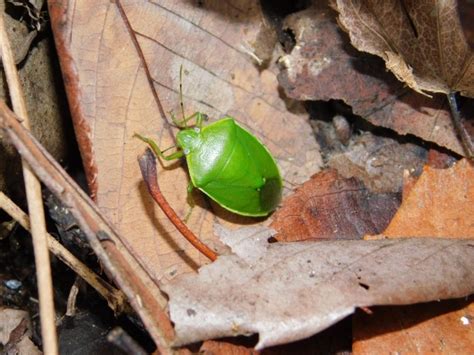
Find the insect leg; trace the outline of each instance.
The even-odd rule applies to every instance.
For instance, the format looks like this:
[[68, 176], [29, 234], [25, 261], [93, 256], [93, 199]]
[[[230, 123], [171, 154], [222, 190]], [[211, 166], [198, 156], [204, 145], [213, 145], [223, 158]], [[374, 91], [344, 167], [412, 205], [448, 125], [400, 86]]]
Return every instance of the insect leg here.
[[194, 184], [193, 186], [192, 181], [190, 181], [187, 188], [187, 200], [190, 206], [189, 210], [186, 215], [184, 219], [185, 223], [187, 223], [189, 219], [194, 208], [195, 204], [194, 197], [193, 199], [192, 193], [194, 189]]
[[177, 151], [169, 155], [164, 155], [163, 152], [168, 150], [172, 148], [168, 148], [163, 151], [162, 152], [156, 143], [156, 142], [149, 138], [142, 136], [138, 134], [134, 134], [134, 137], [136, 137], [148, 144], [155, 154], [163, 159], [168, 160], [173, 160], [178, 159], [184, 156], [184, 152], [180, 150]]
[[202, 128], [203, 122], [208, 120], [208, 116], [205, 114], [198, 112], [196, 112], [196, 125], [198, 128]]

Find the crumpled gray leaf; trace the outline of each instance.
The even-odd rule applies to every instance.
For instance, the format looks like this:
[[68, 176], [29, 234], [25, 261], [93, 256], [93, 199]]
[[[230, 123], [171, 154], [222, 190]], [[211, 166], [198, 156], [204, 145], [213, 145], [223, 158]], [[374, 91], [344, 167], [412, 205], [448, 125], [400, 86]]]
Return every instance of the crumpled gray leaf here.
[[267, 239], [273, 231], [250, 227], [235, 231], [220, 231], [225, 241], [233, 240], [231, 247], [235, 254], [219, 257], [217, 261], [200, 269], [199, 274], [185, 275], [165, 287], [165, 291], [170, 297], [169, 307], [171, 318], [175, 325], [176, 345], [182, 345], [206, 339], [259, 333], [257, 349], [302, 339], [321, 331], [353, 312], [356, 307], [389, 304], [406, 304], [466, 296], [474, 292], [474, 241], [426, 238], [410, 238], [370, 241], [359, 241], [345, 240], [321, 242], [277, 243], [268, 244]]

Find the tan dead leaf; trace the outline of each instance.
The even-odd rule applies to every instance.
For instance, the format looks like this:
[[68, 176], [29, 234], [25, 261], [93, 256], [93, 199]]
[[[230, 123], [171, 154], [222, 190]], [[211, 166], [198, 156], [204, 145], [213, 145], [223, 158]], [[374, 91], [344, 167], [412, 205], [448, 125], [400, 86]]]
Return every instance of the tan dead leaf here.
[[[160, 115], [145, 74], [143, 66], [115, 2], [100, 0], [92, 3], [79, 1], [74, 3], [59, 1], [50, 4], [62, 18], [56, 20], [54, 30], [58, 45], [60, 58], [72, 109], [74, 122], [91, 189], [100, 208], [127, 239], [129, 247], [155, 280], [165, 280], [196, 268], [207, 261], [182, 238], [152, 201], [142, 181], [136, 158], [146, 149], [144, 143], [132, 137], [135, 132], [155, 138], [160, 146], [166, 148], [173, 145], [175, 131]], [[260, 32], [262, 16], [258, 0], [241, 0], [230, 3], [218, 1], [205, 2], [200, 6], [191, 1], [121, 1], [123, 8], [144, 55], [156, 89], [166, 112], [172, 111], [179, 115], [179, 68], [183, 64], [185, 74], [183, 84], [185, 109], [187, 114], [200, 111], [208, 114], [213, 121], [227, 114], [234, 117], [263, 141], [275, 156], [285, 178], [294, 183], [306, 180], [321, 164], [318, 148], [311, 134], [311, 128], [304, 116], [289, 112], [279, 94], [275, 65], [261, 71], [253, 64], [251, 43], [255, 43]], [[195, 194], [197, 204], [187, 225], [208, 244], [220, 248], [211, 228], [217, 213], [219, 221], [257, 223], [253, 221], [234, 216]], [[159, 183], [166, 197], [180, 216], [184, 217], [189, 211], [186, 188], [188, 183], [186, 170], [178, 161], [167, 165], [159, 173]]]
[[474, 167], [466, 160], [461, 160], [450, 169], [437, 169], [425, 167], [424, 171], [410, 191], [409, 195], [404, 199], [401, 206], [383, 234], [389, 237], [400, 237], [407, 236], [422, 237], [427, 236], [447, 238], [474, 238]]
[[25, 354], [38, 355], [42, 353], [36, 346], [31, 339], [32, 333], [32, 327], [30, 318], [28, 312], [20, 310], [8, 308], [0, 308], [0, 344], [3, 354]]
[[377, 304], [408, 304], [432, 300], [466, 296], [474, 291], [474, 271], [471, 266], [474, 255], [473, 241], [427, 238], [368, 241], [349, 240], [289, 243], [267, 243], [271, 231], [264, 228], [247, 227], [235, 232], [218, 227], [223, 241], [229, 243], [235, 254], [220, 257], [214, 263], [202, 267], [197, 275], [184, 275], [163, 287], [170, 298], [169, 305], [171, 318], [175, 325], [177, 345], [226, 336], [259, 333], [257, 349], [305, 338], [322, 330], [353, 312], [356, 307], [364, 307]]
[[[285, 25], [295, 36], [296, 44], [290, 53], [281, 58], [283, 68], [278, 77], [280, 83], [289, 97], [299, 100], [342, 100], [352, 108], [353, 112], [375, 125], [392, 129], [401, 135], [412, 134], [463, 155], [464, 150], [455, 133], [445, 95], [435, 95], [431, 98], [404, 87], [390, 72], [386, 71], [383, 61], [379, 58], [358, 51], [351, 46], [345, 33], [341, 32], [336, 22], [336, 13], [323, 4], [317, 6], [291, 15], [285, 21]], [[463, 117], [471, 117], [474, 112], [473, 105], [465, 105], [461, 107]], [[474, 124], [464, 123], [467, 129], [474, 137]]]
[[336, 0], [335, 5], [340, 14], [339, 20], [344, 29], [349, 33], [352, 43], [357, 49], [377, 55], [384, 59], [387, 67], [402, 81], [418, 92], [437, 92], [447, 94], [454, 91], [459, 91], [463, 95], [474, 98], [474, 55], [464, 36], [457, 11], [457, 0], [433, 0], [410, 1], [389, 0], [383, 2], [372, 0], [365, 1], [357, 0]]
[[371, 232], [384, 230], [399, 206], [399, 196], [395, 193], [373, 193], [366, 188], [363, 183], [355, 178], [345, 179], [334, 170], [328, 170], [315, 175], [307, 182], [300, 186], [296, 192], [284, 200], [282, 208], [275, 212], [271, 226], [278, 232], [276, 239], [284, 242], [312, 239], [358, 239]]

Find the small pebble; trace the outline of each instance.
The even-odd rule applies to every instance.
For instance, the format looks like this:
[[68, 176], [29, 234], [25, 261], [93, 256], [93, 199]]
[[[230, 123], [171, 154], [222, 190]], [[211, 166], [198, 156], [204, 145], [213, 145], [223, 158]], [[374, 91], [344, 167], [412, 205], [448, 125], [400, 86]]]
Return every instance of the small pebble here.
[[8, 288], [15, 291], [22, 287], [22, 282], [18, 280], [13, 279], [4, 281], [5, 286]]

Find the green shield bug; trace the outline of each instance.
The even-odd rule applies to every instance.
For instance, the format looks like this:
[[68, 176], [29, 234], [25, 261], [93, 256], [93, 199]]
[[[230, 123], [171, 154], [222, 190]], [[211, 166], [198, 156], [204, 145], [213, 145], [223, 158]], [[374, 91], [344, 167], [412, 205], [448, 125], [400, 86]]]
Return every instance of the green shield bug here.
[[[279, 170], [273, 157], [264, 145], [253, 135], [237, 123], [232, 117], [228, 116], [208, 125], [202, 125], [207, 116], [197, 112], [185, 119], [182, 101], [182, 89], [180, 84], [181, 107], [184, 118], [179, 122], [172, 116], [173, 122], [181, 129], [176, 136], [176, 152], [166, 156], [152, 139], [139, 135], [135, 135], [150, 145], [155, 154], [166, 160], [178, 159], [185, 156], [191, 181], [190, 188], [197, 188], [221, 206], [230, 211], [240, 215], [257, 217], [267, 215], [276, 209], [281, 199], [282, 191], [282, 181]], [[187, 122], [194, 118], [197, 122], [193, 125], [188, 127]], [[182, 67], [180, 73], [180, 83], [182, 76]]]

